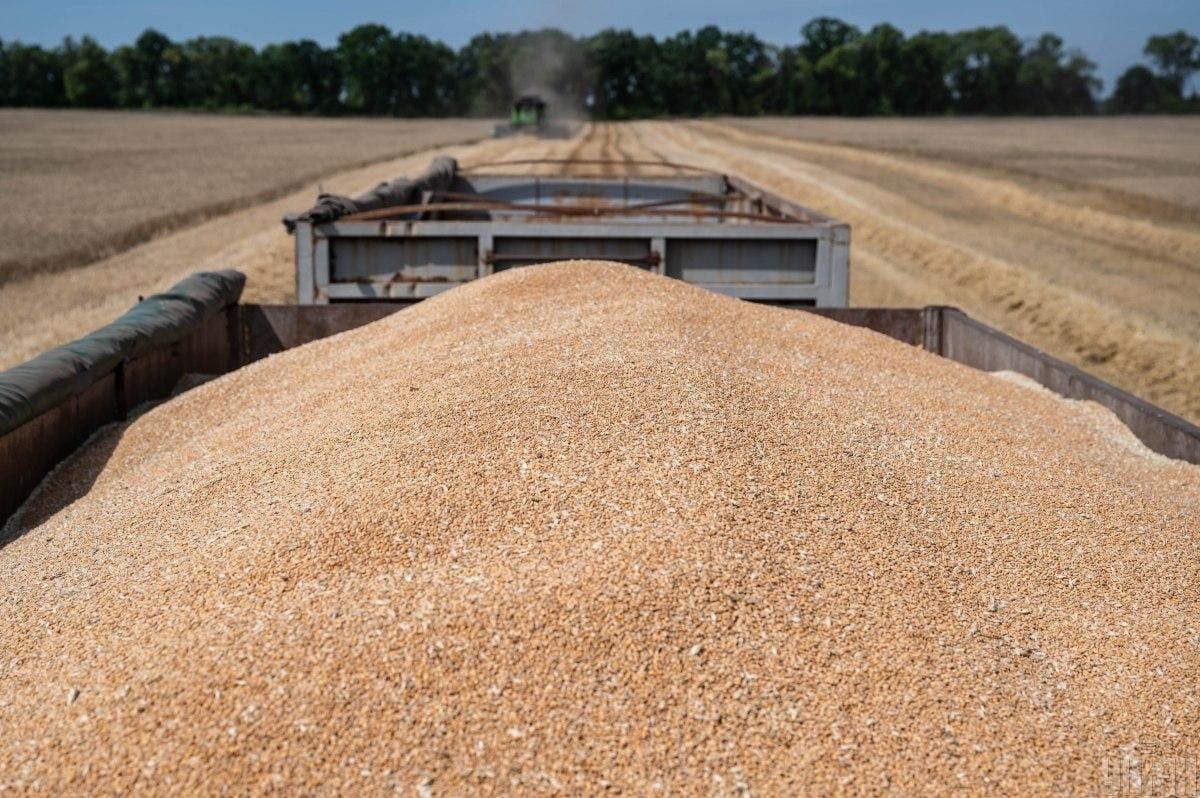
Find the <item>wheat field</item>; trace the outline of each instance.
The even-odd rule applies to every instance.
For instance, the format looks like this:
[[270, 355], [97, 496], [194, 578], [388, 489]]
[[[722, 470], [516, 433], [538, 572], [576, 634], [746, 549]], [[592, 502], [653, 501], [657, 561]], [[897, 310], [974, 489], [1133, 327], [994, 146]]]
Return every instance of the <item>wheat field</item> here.
[[479, 120], [402, 120], [320, 119], [151, 112], [140, 113], [63, 110], [0, 109], [0, 193], [6, 200], [0, 219], [0, 283], [98, 260], [163, 233], [252, 204], [267, 201], [325, 175], [423, 149], [485, 136], [489, 125]]
[[938, 161], [960, 163], [986, 172], [1033, 183], [1040, 191], [1072, 197], [1087, 189], [1089, 204], [1103, 204], [1123, 212], [1146, 213], [1162, 218], [1200, 221], [1200, 118], [1143, 116], [1091, 118], [1081, 117], [1052, 119], [1004, 118], [887, 119], [795, 118], [724, 119], [720, 122], [749, 131], [929, 158]]

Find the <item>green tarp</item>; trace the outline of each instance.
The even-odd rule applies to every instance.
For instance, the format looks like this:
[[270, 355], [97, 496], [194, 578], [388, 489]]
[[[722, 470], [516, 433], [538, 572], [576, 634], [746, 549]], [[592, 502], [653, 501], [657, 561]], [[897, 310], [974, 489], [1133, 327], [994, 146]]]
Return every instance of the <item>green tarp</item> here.
[[166, 292], [145, 298], [114, 322], [82, 338], [44, 353], [22, 364], [0, 373], [0, 436], [8, 433], [81, 392], [114, 369], [122, 361], [152, 348], [179, 340], [220, 310], [239, 301], [246, 277], [233, 269], [193, 274]]
[[282, 221], [289, 233], [293, 231], [297, 221], [310, 221], [317, 224], [332, 222], [345, 215], [372, 210], [421, 203], [423, 193], [447, 191], [454, 182], [458, 167], [455, 159], [448, 156], [437, 156], [422, 174], [413, 179], [402, 178], [380, 184], [370, 191], [355, 198], [332, 194], [319, 194], [317, 204], [301, 214], [286, 214]]

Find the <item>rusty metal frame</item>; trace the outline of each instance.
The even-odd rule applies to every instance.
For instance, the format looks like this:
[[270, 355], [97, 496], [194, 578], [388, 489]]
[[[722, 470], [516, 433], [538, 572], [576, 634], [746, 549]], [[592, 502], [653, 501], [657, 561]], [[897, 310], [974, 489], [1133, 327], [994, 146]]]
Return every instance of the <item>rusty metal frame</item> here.
[[[706, 288], [746, 299], [841, 307], [848, 303], [850, 227], [738, 179], [684, 164], [653, 162], [570, 161], [565, 159], [538, 159], [474, 165], [464, 176], [483, 193], [456, 190], [425, 194], [422, 202], [350, 215], [328, 225], [297, 224], [296, 234], [297, 294], [300, 304], [424, 298], [505, 267], [570, 258], [611, 259], [689, 279]], [[686, 175], [529, 175], [475, 172], [493, 165], [550, 164], [654, 165], [690, 173]], [[673, 242], [686, 240], [694, 253], [682, 268], [668, 259]], [[466, 260], [437, 239], [474, 240], [472, 255]], [[516, 249], [522, 256], [497, 250], [503, 240], [530, 239], [535, 246]], [[776, 242], [763, 254], [747, 240]], [[582, 238], [604, 243], [596, 251], [576, 242]], [[645, 251], [629, 253], [628, 241], [644, 242]], [[578, 201], [559, 202], [557, 191], [569, 191]], [[589, 191], [594, 180], [601, 202], [591, 203]], [[412, 241], [415, 248], [397, 248], [399, 241]], [[467, 264], [474, 268], [468, 277], [461, 272]], [[330, 267], [336, 253], [340, 267]]]
[[665, 206], [682, 201], [644, 203], [627, 207], [591, 206], [555, 206], [526, 203], [487, 201], [428, 203], [393, 206], [342, 216], [339, 222], [402, 220], [411, 214], [417, 220], [437, 220], [420, 218], [436, 213], [471, 211], [492, 211], [533, 214], [528, 219], [564, 217], [595, 218], [610, 216], [675, 216], [695, 219], [726, 218], [779, 224], [800, 221], [791, 218], [758, 213], [700, 209], [673, 209]]
[[[472, 238], [477, 240], [476, 277], [486, 276], [496, 263], [493, 240], [500, 237], [543, 238], [563, 241], [572, 239], [635, 240], [649, 243], [647, 250], [635, 256], [600, 256], [608, 259], [663, 271], [649, 260], [656, 254], [659, 265], [666, 262], [671, 241], [716, 239], [712, 225], [697, 222], [662, 225], [638, 222], [616, 224], [576, 218], [561, 221], [533, 220], [510, 224], [494, 221], [347, 221], [343, 220], [314, 228], [313, 241], [341, 239], [369, 239]], [[739, 298], [763, 301], [803, 303], [820, 307], [845, 306], [848, 278], [844, 261], [842, 275], [835, 274], [832, 263], [839, 235], [849, 235], [846, 225], [826, 224], [774, 224], [755, 226], [732, 224], [720, 228], [720, 240], [795, 240], [801, 237], [814, 242], [825, 265], [819, 260], [810, 280], [782, 283], [699, 283], [702, 287]], [[424, 299], [463, 283], [458, 281], [401, 280], [394, 271], [365, 278], [330, 280], [326, 277], [314, 279], [315, 298], [301, 304], [325, 304], [329, 302]], [[309, 260], [317, 274], [328, 267], [328, 255]], [[302, 222], [296, 226], [298, 234], [309, 223]]]
[[[550, 165], [569, 166], [587, 165], [592, 166], [600, 166], [609, 169], [623, 167], [659, 167], [678, 171], [698, 173], [711, 173], [709, 169], [694, 165], [662, 160], [623, 160], [598, 158], [588, 159], [566, 158], [540, 158], [538, 159], [520, 159], [484, 162], [458, 167], [461, 173], [470, 174], [482, 169], [510, 166], [546, 166]], [[580, 177], [594, 176], [599, 177], [612, 177], [606, 174], [588, 175], [570, 175]]]

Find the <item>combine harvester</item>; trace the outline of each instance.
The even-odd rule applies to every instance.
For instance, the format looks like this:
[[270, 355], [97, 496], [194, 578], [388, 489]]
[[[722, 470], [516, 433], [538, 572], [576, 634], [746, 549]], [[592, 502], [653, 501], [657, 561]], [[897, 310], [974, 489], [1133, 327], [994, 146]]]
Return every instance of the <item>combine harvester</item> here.
[[526, 134], [544, 138], [568, 138], [573, 133], [568, 126], [554, 122], [547, 118], [548, 102], [536, 94], [526, 94], [519, 97], [512, 103], [509, 122], [496, 125], [493, 130], [493, 138], [503, 138]]
[[[571, 166], [592, 165], [606, 175], [564, 177], [503, 174], [562, 162], [513, 162], [460, 170], [452, 159], [440, 158], [420, 177], [393, 181], [357, 198], [323, 194], [313, 208], [284, 220], [295, 234], [297, 305], [239, 304], [245, 276], [232, 271], [195, 274], [165, 294], [149, 297], [108, 327], [0, 374], [0, 522], [21, 505], [47, 473], [103, 425], [126, 418], [138, 406], [170, 396], [186, 375], [220, 375], [278, 352], [369, 323], [437, 293], [504, 269], [564, 259], [615, 260], [746, 300], [792, 306], [875, 331], [983, 371], [1016, 371], [1067, 398], [1093, 400], [1113, 411], [1148, 448], [1170, 457], [1200, 464], [1200, 428], [967, 316], [956, 308], [937, 306], [913, 309], [848, 308], [849, 226], [781, 199], [741, 179], [673, 164], [570, 161]], [[621, 167], [674, 172], [672, 176], [611, 176]]]

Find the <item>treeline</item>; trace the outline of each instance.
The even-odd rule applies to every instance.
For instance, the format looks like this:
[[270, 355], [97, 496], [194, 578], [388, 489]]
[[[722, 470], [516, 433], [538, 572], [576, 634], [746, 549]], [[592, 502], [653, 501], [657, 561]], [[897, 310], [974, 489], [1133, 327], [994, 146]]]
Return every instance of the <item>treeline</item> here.
[[340, 36], [330, 49], [308, 39], [256, 48], [226, 37], [200, 37], [180, 42], [148, 29], [134, 43], [108, 51], [91, 38], [67, 39], [55, 49], [0, 40], [0, 106], [233, 109], [294, 113], [429, 116], [503, 113], [515, 95], [532, 90], [550, 95], [556, 105], [610, 119], [721, 114], [937, 115], [942, 114], [1086, 114], [1103, 110], [1128, 113], [1197, 111], [1200, 99], [1185, 91], [1200, 62], [1200, 41], [1184, 31], [1149, 38], [1145, 48], [1148, 64], [1131, 66], [1120, 78], [1111, 97], [1101, 104], [1094, 64], [1051, 32], [1026, 43], [1006, 27], [988, 27], [956, 32], [921, 32], [909, 37], [887, 23], [863, 31], [836, 18], [820, 17], [803, 26], [797, 44], [775, 47], [752, 34], [723, 31], [711, 26], [661, 39], [613, 29], [579, 38], [554, 29], [476, 36], [458, 51], [420, 35], [393, 32], [381, 25], [362, 25]]

